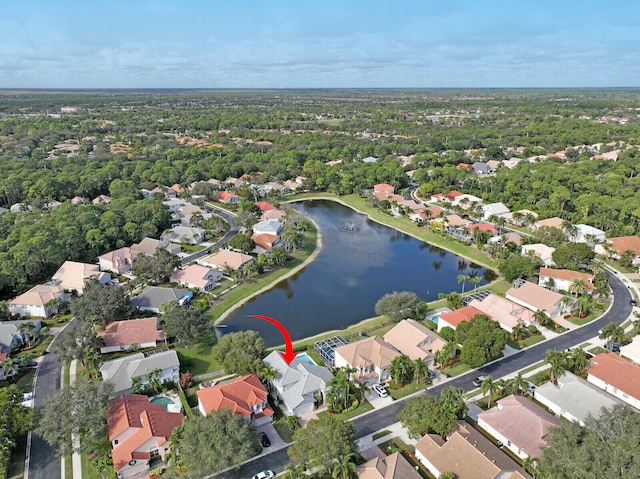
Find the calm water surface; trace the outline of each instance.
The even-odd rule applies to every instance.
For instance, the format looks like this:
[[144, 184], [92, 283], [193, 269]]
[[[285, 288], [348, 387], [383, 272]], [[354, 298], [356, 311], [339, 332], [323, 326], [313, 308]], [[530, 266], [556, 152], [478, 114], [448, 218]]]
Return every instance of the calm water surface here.
[[[394, 291], [414, 291], [422, 300], [436, 300], [439, 292], [461, 291], [462, 284], [457, 283], [458, 274], [483, 276], [483, 284], [494, 277], [492, 272], [455, 255], [395, 230], [371, 221], [365, 216], [335, 202], [315, 200], [295, 203], [293, 207], [307, 214], [318, 226], [322, 232], [323, 248], [316, 260], [297, 274], [279, 283], [274, 288], [250, 301], [230, 315], [224, 323], [229, 326], [224, 332], [251, 329], [259, 331], [269, 347], [283, 343], [282, 336], [274, 326], [249, 316], [254, 315], [271, 316], [285, 325], [294, 340], [331, 330], [344, 328], [375, 315], [374, 308], [376, 301], [385, 294]], [[466, 282], [467, 291], [474, 286]]]

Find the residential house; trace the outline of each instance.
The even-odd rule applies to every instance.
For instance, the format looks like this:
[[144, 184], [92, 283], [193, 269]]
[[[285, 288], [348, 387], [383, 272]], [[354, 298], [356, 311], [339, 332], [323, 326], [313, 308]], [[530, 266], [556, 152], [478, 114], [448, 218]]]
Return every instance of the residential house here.
[[128, 350], [132, 348], [146, 348], [155, 347], [160, 343], [165, 341], [164, 334], [160, 328], [158, 318], [154, 317], [127, 320], [115, 321], [107, 325], [104, 332], [98, 334], [103, 340], [104, 346], [101, 347], [101, 353], [104, 354]]
[[267, 400], [268, 392], [258, 377], [253, 373], [233, 380], [207, 387], [202, 387], [196, 392], [198, 399], [198, 409], [202, 415], [206, 416], [213, 411], [218, 411], [222, 409], [230, 409], [233, 415], [240, 415], [253, 422], [256, 426], [272, 422], [274, 412], [270, 407]]
[[583, 427], [588, 416], [597, 417], [601, 414], [601, 408], [610, 408], [623, 402], [585, 380], [569, 372], [565, 372], [557, 378], [557, 385], [550, 381], [536, 388], [534, 395], [536, 400], [555, 414], [573, 422], [577, 422]]
[[138, 243], [132, 244], [131, 249], [135, 250], [142, 254], [149, 256], [153, 256], [157, 251], [159, 249], [163, 249], [174, 255], [180, 253], [182, 247], [178, 244], [170, 243], [147, 237], [145, 237]]
[[438, 316], [437, 325], [437, 331], [440, 332], [445, 327], [449, 327], [455, 330], [459, 324], [466, 320], [468, 322], [477, 315], [482, 315], [486, 313], [472, 306], [467, 306], [456, 310], [441, 314]]
[[114, 386], [114, 396], [130, 392], [132, 385], [134, 379], [139, 379], [142, 387], [149, 386], [149, 375], [158, 369], [160, 372], [159, 382], [164, 383], [178, 383], [180, 374], [179, 371], [180, 364], [176, 351], [163, 348], [143, 353], [142, 352], [104, 362], [100, 367], [100, 370], [103, 380], [112, 382]]
[[16, 203], [12, 205], [11, 205], [9, 210], [11, 213], [32, 212], [34, 211], [34, 207], [25, 203]]
[[255, 224], [252, 229], [254, 234], [268, 234], [277, 236], [281, 236], [281, 230], [282, 226], [280, 222], [275, 220], [264, 220]]
[[196, 205], [190, 203], [175, 211], [172, 216], [172, 221], [178, 222], [184, 226], [191, 226], [192, 217], [197, 214], [204, 220], [211, 218], [211, 213], [207, 212]]
[[402, 455], [399, 451], [388, 456], [380, 457], [376, 457], [357, 467], [355, 476], [359, 479], [420, 479], [422, 477]]
[[489, 238], [488, 243], [502, 243], [503, 245], [509, 243], [513, 243], [517, 246], [521, 246], [522, 241], [522, 237], [517, 233], [513, 232], [508, 232], [510, 233], [503, 234]]
[[487, 175], [494, 172], [489, 167], [486, 163], [480, 162], [475, 162], [471, 165], [474, 171], [478, 176], [482, 176]]
[[254, 252], [259, 253], [269, 252], [272, 248], [280, 243], [280, 236], [263, 233], [261, 234], [255, 234], [250, 237], [254, 242], [256, 246]]
[[241, 200], [239, 196], [234, 193], [230, 192], [222, 191], [219, 194], [219, 201], [224, 204], [239, 204]]
[[489, 172], [492, 173], [496, 171], [501, 165], [501, 161], [497, 160], [487, 160], [486, 163], [489, 169]]
[[176, 301], [180, 304], [188, 303], [193, 296], [193, 292], [188, 289], [169, 288], [154, 286], [146, 286], [141, 294], [131, 299], [131, 304], [135, 307], [142, 311], [150, 311], [155, 313], [159, 313], [162, 304], [171, 301]]
[[472, 209], [475, 205], [480, 205], [484, 202], [482, 199], [476, 196], [468, 194], [459, 194], [454, 197], [451, 201], [454, 206], [459, 206], [464, 209], [468, 210]]
[[223, 272], [228, 268], [235, 271], [243, 267], [247, 262], [255, 261], [254, 257], [246, 254], [224, 249], [222, 249], [211, 255], [197, 261], [205, 266], [211, 267]]
[[85, 280], [89, 278], [97, 280], [101, 284], [107, 284], [111, 279], [111, 275], [106, 272], [101, 272], [99, 265], [69, 261], [65, 261], [52, 277], [52, 283], [58, 285], [64, 289], [70, 291], [75, 291], [81, 295], [85, 286]]
[[536, 284], [522, 280], [516, 280], [511, 288], [506, 292], [506, 298], [533, 311], [542, 310], [553, 319], [557, 319], [566, 312], [574, 309], [575, 301], [558, 293], [551, 291]]
[[186, 206], [189, 204], [186, 200], [182, 199], [177, 199], [173, 198], [175, 199], [171, 199], [163, 201], [162, 204], [169, 209], [169, 211], [173, 213]]
[[69, 296], [60, 285], [48, 284], [42, 284], [35, 286], [24, 293], [9, 301], [8, 307], [11, 314], [23, 317], [28, 316], [47, 318], [52, 315], [57, 313], [57, 307], [50, 302], [57, 300], [67, 300]]
[[274, 210], [269, 210], [263, 211], [260, 218], [262, 221], [267, 220], [274, 220], [279, 221], [286, 216], [286, 212], [284, 210], [276, 209], [272, 209]]
[[289, 365], [283, 358], [280, 351], [272, 351], [263, 361], [266, 366], [271, 366], [279, 375], [270, 381], [270, 389], [281, 401], [287, 415], [294, 415], [299, 416], [304, 413], [312, 411], [326, 402], [326, 396], [329, 381], [334, 377], [327, 367], [312, 364], [304, 358], [298, 356]]
[[271, 210], [276, 210], [277, 208], [272, 204], [268, 202], [264, 201], [260, 201], [255, 203], [255, 204], [259, 209], [262, 213], [263, 212]]
[[292, 180], [288, 180], [284, 181], [283, 185], [289, 189], [289, 191], [295, 191], [301, 188], [302, 188], [303, 184]]
[[630, 343], [620, 347], [620, 356], [628, 359], [636, 364], [640, 365], [640, 336], [635, 336]]
[[[524, 209], [509, 213], [503, 216], [508, 221], [516, 225], [521, 226], [528, 223], [528, 217], [535, 219], [539, 217], [538, 213], [526, 209]], [[513, 217], [516, 216], [517, 220]]]
[[113, 460], [114, 470], [118, 479], [138, 479], [142, 477], [148, 477], [152, 463], [154, 468], [161, 466], [166, 460], [169, 448], [168, 443], [173, 430], [182, 425], [183, 415], [175, 412], [167, 412], [162, 404], [156, 404], [150, 403], [149, 397], [142, 395], [132, 395], [126, 394], [118, 397], [109, 404], [107, 415], [107, 426], [109, 437], [112, 447], [111, 456]]
[[399, 322], [390, 330], [384, 335], [383, 339], [399, 351], [407, 356], [412, 360], [420, 360], [426, 362], [432, 362], [434, 353], [443, 349], [447, 342], [435, 333], [413, 319], [406, 319]]
[[586, 243], [592, 246], [596, 244], [605, 242], [606, 240], [605, 232], [604, 231], [589, 225], [581, 224], [574, 224], [572, 233], [570, 236], [570, 241], [577, 243]]
[[516, 326], [522, 326], [526, 327], [534, 322], [533, 313], [529, 310], [515, 303], [493, 293], [491, 293], [482, 299], [474, 299], [468, 303], [468, 306], [475, 308], [493, 320], [499, 323], [502, 328], [511, 333]]
[[551, 218], [544, 219], [535, 222], [530, 228], [535, 231], [543, 227], [552, 228], [563, 230], [563, 226], [564, 220], [558, 217], [553, 217]]
[[489, 238], [494, 237], [498, 235], [498, 231], [495, 226], [489, 223], [480, 222], [466, 225], [462, 227], [461, 236], [466, 238], [466, 241], [474, 241], [474, 236], [477, 231], [483, 231], [489, 233]]
[[526, 479], [531, 478], [516, 462], [498, 448], [491, 440], [464, 421], [457, 421], [454, 431], [444, 440], [438, 434], [427, 434], [418, 441], [415, 446], [415, 456], [429, 471], [434, 477], [438, 477], [445, 472], [452, 472], [457, 479]]
[[163, 241], [170, 242], [193, 244], [200, 244], [205, 240], [207, 231], [203, 228], [180, 225], [175, 225], [171, 229], [164, 232], [162, 236]]
[[631, 362], [624, 358], [612, 352], [606, 352], [597, 355], [590, 360], [592, 364], [588, 371], [587, 381], [593, 384], [626, 403], [640, 410], [640, 366]]
[[112, 198], [106, 195], [102, 194], [92, 200], [93, 205], [94, 204], [107, 204], [111, 203], [112, 199]]
[[116, 274], [122, 274], [131, 270], [133, 263], [139, 254], [139, 252], [129, 247], [123, 247], [104, 254], [98, 257], [100, 270], [105, 271], [110, 271]]
[[1, 321], [0, 322], [0, 351], [6, 351], [10, 352], [13, 348], [21, 345], [27, 343], [28, 339], [26, 331], [21, 331], [21, 325], [31, 323], [33, 326], [35, 332], [40, 331], [42, 324], [40, 320], [34, 320]]
[[393, 359], [402, 354], [381, 338], [374, 336], [341, 346], [337, 347], [334, 352], [334, 363], [335, 367], [347, 367], [356, 369], [355, 375], [361, 380], [374, 380], [378, 382], [387, 381], [390, 377], [389, 368]]
[[362, 162], [367, 163], [375, 163], [379, 160], [378, 159], [372, 156], [370, 156], [363, 159]]
[[207, 292], [219, 285], [218, 281], [222, 280], [223, 272], [197, 264], [192, 264], [183, 269], [177, 269], [173, 271], [170, 277], [170, 281], [192, 289], [197, 289], [203, 292]]
[[536, 458], [540, 457], [542, 448], [547, 445], [548, 434], [550, 429], [561, 425], [561, 421], [531, 400], [523, 396], [511, 395], [497, 401], [497, 405], [488, 410], [478, 414], [478, 426], [486, 431], [522, 460], [528, 457]]
[[374, 192], [380, 192], [384, 193], [393, 194], [395, 193], [395, 189], [392, 185], [386, 184], [378, 184], [374, 185]]
[[545, 245], [541, 243], [531, 244], [521, 246], [521, 255], [526, 256], [531, 255], [538, 258], [543, 264], [546, 267], [552, 266], [554, 263], [552, 255], [556, 248]]
[[593, 250], [598, 254], [618, 259], [627, 251], [632, 251], [634, 255], [633, 264], [640, 264], [640, 237], [636, 236], [625, 236], [623, 237], [614, 237], [606, 239], [606, 241], [596, 245]]
[[503, 203], [499, 202], [498, 203], [484, 204], [482, 207], [483, 219], [486, 220], [493, 216], [498, 217], [506, 215], [510, 213], [510, 211]]
[[446, 215], [445, 220], [447, 227], [452, 231], [459, 228], [464, 228], [464, 227], [472, 224], [473, 222], [470, 220], [463, 218], [456, 214], [452, 214], [450, 215]]
[[582, 280], [586, 285], [588, 292], [592, 292], [594, 287], [594, 275], [577, 271], [561, 269], [540, 268], [538, 284], [553, 290], [554, 291], [564, 291], [571, 292], [571, 286], [574, 281], [578, 279]]

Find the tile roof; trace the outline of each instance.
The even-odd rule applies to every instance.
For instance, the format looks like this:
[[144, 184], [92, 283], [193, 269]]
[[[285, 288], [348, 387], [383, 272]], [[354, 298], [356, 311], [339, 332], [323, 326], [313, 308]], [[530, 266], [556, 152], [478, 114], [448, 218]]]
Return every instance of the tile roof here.
[[104, 346], [132, 345], [162, 340], [164, 336], [162, 331], [158, 327], [158, 318], [154, 317], [119, 321], [115, 321], [107, 325], [104, 332], [99, 335], [104, 341]]
[[[254, 374], [250, 374], [231, 381], [205, 388], [197, 391], [198, 400], [207, 414], [214, 410], [217, 411], [221, 409], [230, 409], [233, 414], [240, 414], [249, 417], [252, 413], [251, 407], [257, 405], [267, 402], [268, 393], [258, 377]], [[268, 416], [274, 413], [268, 405], [263, 411], [263, 415]]]
[[446, 345], [446, 341], [435, 333], [413, 319], [406, 319], [401, 321], [384, 335], [384, 340], [406, 355], [413, 360], [425, 360], [433, 356], [434, 353], [440, 350]]
[[204, 288], [211, 280], [207, 278], [212, 276], [213, 271], [216, 275], [220, 275], [220, 273], [205, 266], [196, 264], [192, 264], [183, 269], [177, 269], [173, 271], [170, 277], [170, 282], [184, 283], [198, 286], [196, 287]]
[[271, 210], [267, 210], [263, 212], [261, 216], [261, 220], [268, 220], [270, 219], [275, 220], [279, 220], [285, 216], [286, 216], [286, 212], [283, 210], [278, 209], [275, 209]]
[[234, 270], [238, 269], [248, 262], [254, 260], [252, 256], [245, 254], [232, 251], [230, 250], [222, 249], [212, 255], [199, 260], [205, 263], [220, 268], [227, 266]]
[[529, 306], [534, 310], [542, 310], [546, 312], [550, 315], [558, 308], [564, 296], [560, 294], [533, 283], [526, 281], [518, 288], [510, 288], [505, 295], [521, 302]]
[[277, 209], [274, 205], [268, 202], [264, 201], [260, 201], [255, 203], [255, 204], [262, 212]]
[[473, 317], [477, 315], [482, 315], [486, 313], [472, 306], [468, 306], [446, 313], [439, 315], [439, 318], [446, 322], [455, 328], [463, 321], [470, 321]]
[[[52, 278], [53, 281], [57, 281], [62, 288], [70, 290], [74, 290], [80, 293], [84, 290], [84, 282], [86, 278], [94, 278], [99, 279], [103, 277], [106, 273], [101, 272], [98, 264], [91, 264], [69, 261], [65, 261], [56, 272]], [[108, 281], [106, 277], [104, 281]]]
[[562, 229], [564, 220], [562, 218], [556, 217], [540, 220], [534, 223], [535, 224], [537, 228], [544, 227], [549, 227], [558, 229]]
[[255, 234], [251, 236], [251, 238], [257, 246], [261, 248], [266, 251], [270, 250], [273, 246], [280, 238], [279, 236], [266, 233], [259, 234]]
[[345, 361], [353, 367], [362, 368], [372, 364], [382, 369], [389, 366], [394, 358], [402, 354], [378, 336], [374, 336], [341, 346], [335, 349], [335, 354], [339, 354]]
[[640, 237], [636, 236], [626, 236], [624, 237], [617, 237], [609, 238], [608, 241], [613, 249], [618, 253], [616, 254], [622, 255], [625, 251], [629, 250], [633, 251], [636, 256], [640, 256]]
[[381, 192], [394, 193], [395, 189], [392, 185], [381, 183], [382, 184], [378, 184], [374, 185], [374, 192]]
[[421, 479], [421, 476], [401, 454], [399, 451], [383, 458], [377, 457], [372, 459], [358, 467], [356, 471], [356, 475], [358, 479]]
[[541, 267], [539, 273], [540, 276], [548, 277], [561, 280], [572, 281], [577, 278], [583, 279], [589, 290], [592, 290], [593, 288], [594, 275], [577, 271], [565, 269], [553, 269], [549, 268]]
[[477, 229], [481, 231], [487, 231], [493, 235], [497, 235], [499, 233], [498, 232], [494, 225], [487, 223], [475, 223], [473, 224], [469, 224], [464, 226], [465, 229], [472, 233]]
[[637, 365], [623, 358], [612, 352], [605, 352], [597, 355], [591, 359], [592, 364], [588, 372], [588, 376], [593, 376], [636, 399], [640, 400], [640, 366]]
[[474, 307], [481, 311], [495, 321], [509, 329], [513, 329], [515, 326], [529, 324], [533, 322], [533, 313], [529, 310], [498, 295], [491, 293], [481, 301], [474, 299], [468, 305]]
[[547, 445], [547, 435], [551, 427], [556, 427], [562, 425], [560, 420], [526, 397], [512, 395], [499, 400], [497, 406], [479, 414], [478, 420], [485, 423], [508, 439], [513, 445], [532, 457], [539, 457], [543, 446]]
[[61, 298], [64, 294], [64, 290], [60, 285], [44, 284], [34, 286], [34, 287], [13, 299], [8, 303], [15, 305], [32, 305], [45, 306], [49, 301]]

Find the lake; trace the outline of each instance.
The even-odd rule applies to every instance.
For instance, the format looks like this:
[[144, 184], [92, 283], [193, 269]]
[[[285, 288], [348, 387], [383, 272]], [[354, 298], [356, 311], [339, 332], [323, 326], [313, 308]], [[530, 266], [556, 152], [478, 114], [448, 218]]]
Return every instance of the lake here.
[[[372, 221], [368, 217], [338, 203], [324, 200], [309, 200], [292, 204], [293, 208], [305, 213], [321, 229], [323, 248], [316, 260], [295, 275], [278, 283], [274, 288], [251, 300], [231, 314], [224, 322], [228, 326], [223, 332], [252, 329], [260, 332], [268, 346], [283, 344], [281, 333], [269, 323], [249, 317], [253, 315], [270, 316], [286, 326], [293, 340], [300, 339], [331, 330], [344, 328], [376, 315], [373, 306], [383, 295], [395, 291], [413, 291], [424, 301], [436, 300], [439, 292], [461, 291], [462, 285], [457, 282], [457, 275], [483, 276], [482, 286], [495, 277], [493, 272], [456, 255], [395, 230]], [[474, 286], [466, 282], [467, 291]]]

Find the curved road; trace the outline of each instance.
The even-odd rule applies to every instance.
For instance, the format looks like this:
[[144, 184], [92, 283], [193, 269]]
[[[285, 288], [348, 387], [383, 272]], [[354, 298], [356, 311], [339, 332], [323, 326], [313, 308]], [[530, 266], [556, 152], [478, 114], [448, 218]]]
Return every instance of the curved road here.
[[[601, 317], [581, 327], [552, 339], [537, 344], [508, 357], [493, 362], [479, 369], [458, 376], [418, 394], [438, 395], [444, 389], [454, 386], [467, 392], [477, 388], [471, 383], [475, 377], [482, 374], [486, 375], [490, 374], [495, 378], [502, 377], [544, 360], [548, 349], [563, 350], [580, 345], [598, 335], [601, 328], [610, 322], [621, 323], [628, 319], [632, 311], [630, 303], [632, 297], [628, 289], [616, 275], [607, 272], [614, 297], [613, 303], [608, 311]], [[409, 398], [403, 398], [384, 408], [378, 409], [352, 420], [356, 428], [357, 439], [386, 428], [396, 422], [396, 417]], [[286, 450], [283, 448], [271, 454], [259, 457], [233, 469], [210, 477], [225, 479], [235, 479], [239, 477], [250, 477], [260, 471], [268, 469], [280, 472], [290, 463]]]
[[181, 266], [186, 265], [193, 261], [195, 261], [209, 254], [212, 248], [228, 242], [231, 238], [233, 236], [238, 233], [238, 230], [233, 228], [233, 224], [232, 220], [234, 215], [225, 210], [216, 207], [208, 203], [205, 202], [204, 209], [209, 212], [214, 212], [225, 220], [229, 224], [230, 228], [228, 232], [219, 240], [214, 244], [204, 249], [186, 257], [182, 258], [180, 262]]

